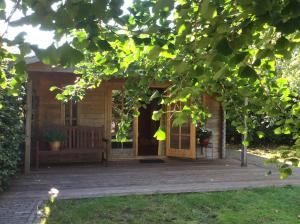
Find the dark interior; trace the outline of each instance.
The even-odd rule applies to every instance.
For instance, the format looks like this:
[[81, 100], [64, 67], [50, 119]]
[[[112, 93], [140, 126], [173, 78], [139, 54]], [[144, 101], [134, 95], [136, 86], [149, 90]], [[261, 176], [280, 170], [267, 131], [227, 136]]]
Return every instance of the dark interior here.
[[158, 141], [153, 137], [156, 131], [159, 127], [159, 121], [155, 121], [151, 119], [153, 111], [161, 109], [160, 108], [156, 101], [152, 101], [149, 105], [148, 103], [146, 110], [145, 108], [140, 108], [139, 122], [138, 129], [138, 156], [158, 155]]

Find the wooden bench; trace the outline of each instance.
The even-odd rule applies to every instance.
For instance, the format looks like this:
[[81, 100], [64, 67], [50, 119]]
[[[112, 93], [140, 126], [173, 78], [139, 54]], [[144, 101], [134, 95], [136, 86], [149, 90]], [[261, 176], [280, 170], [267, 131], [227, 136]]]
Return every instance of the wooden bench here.
[[[105, 165], [107, 165], [107, 148], [108, 141], [104, 137], [104, 127], [85, 127], [81, 126], [69, 127], [65, 127], [51, 126], [53, 127], [39, 128], [39, 135], [38, 140], [36, 143], [36, 167], [38, 168], [40, 164], [51, 164], [66, 163], [89, 162], [105, 162]], [[48, 143], [43, 140], [43, 134], [49, 130], [57, 130], [62, 132], [66, 134], [66, 139], [61, 143], [60, 151], [51, 151]]]

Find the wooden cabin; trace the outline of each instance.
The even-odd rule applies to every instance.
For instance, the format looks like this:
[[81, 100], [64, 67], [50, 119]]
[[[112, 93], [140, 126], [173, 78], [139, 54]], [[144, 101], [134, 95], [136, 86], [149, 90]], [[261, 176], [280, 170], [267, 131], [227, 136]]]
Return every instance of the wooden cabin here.
[[[26, 131], [25, 169], [29, 170], [29, 165], [81, 162], [99, 162], [105, 159], [111, 160], [141, 158], [174, 157], [196, 159], [217, 159], [225, 157], [225, 135], [224, 131], [225, 125], [223, 113], [220, 103], [210, 96], [205, 95], [202, 100], [203, 104], [211, 111], [212, 116], [206, 124], [206, 128], [212, 131], [212, 136], [207, 147], [200, 147], [196, 141], [196, 130], [195, 125], [189, 123], [179, 127], [172, 127], [172, 115], [167, 113], [163, 120], [166, 131], [166, 141], [159, 143], [153, 136], [160, 123], [151, 119], [152, 112], [158, 108], [154, 102], [145, 109], [140, 109], [140, 116], [133, 120], [129, 139], [125, 142], [116, 142], [117, 123], [119, 118], [118, 114], [125, 100], [123, 96], [124, 81], [115, 79], [102, 83], [100, 87], [88, 91], [83, 101], [63, 103], [55, 98], [56, 93], [49, 90], [51, 86], [61, 87], [73, 83], [76, 78], [71, 69], [55, 68], [45, 65], [34, 59], [30, 59], [27, 64], [28, 76], [27, 113], [33, 116], [27, 116]], [[62, 143], [61, 148], [58, 152], [54, 152], [49, 149], [49, 144], [43, 140], [43, 133], [49, 129], [56, 129], [66, 133], [66, 138]], [[152, 86], [162, 90], [167, 86]]]

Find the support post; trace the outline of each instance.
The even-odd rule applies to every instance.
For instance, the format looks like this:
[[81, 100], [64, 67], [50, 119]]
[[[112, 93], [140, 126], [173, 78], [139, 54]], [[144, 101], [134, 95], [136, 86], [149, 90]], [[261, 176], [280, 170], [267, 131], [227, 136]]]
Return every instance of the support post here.
[[225, 159], [227, 155], [226, 154], [226, 112], [223, 106], [222, 111], [222, 144], [221, 142], [222, 146], [222, 150], [221, 157], [223, 159]]
[[[159, 141], [158, 144], [158, 156], [164, 156], [165, 154], [165, 141]], [[166, 116], [162, 116], [160, 120], [160, 127], [164, 129], [162, 130], [166, 130], [165, 117]]]
[[[246, 167], [247, 165], [247, 145], [245, 143], [248, 139], [248, 130], [247, 121], [248, 115], [247, 108], [244, 116], [244, 132], [242, 140], [243, 140], [241, 156], [241, 165], [242, 167]], [[246, 97], [244, 101], [244, 103], [245, 109], [248, 105], [248, 97]]]
[[30, 167], [31, 141], [31, 128], [32, 110], [32, 81], [28, 80], [27, 84], [26, 109], [26, 115], [25, 134], [25, 155], [24, 168], [24, 172], [25, 174], [29, 174], [30, 172]]

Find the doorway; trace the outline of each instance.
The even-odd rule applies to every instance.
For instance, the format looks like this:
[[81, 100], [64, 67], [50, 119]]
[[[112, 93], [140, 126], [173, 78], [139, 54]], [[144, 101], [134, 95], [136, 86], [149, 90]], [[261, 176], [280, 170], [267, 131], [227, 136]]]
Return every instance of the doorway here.
[[152, 115], [153, 111], [158, 110], [162, 107], [155, 101], [153, 101], [149, 104], [148, 104], [146, 108], [140, 108], [139, 113], [140, 111], [140, 114], [138, 120], [138, 155], [141, 156], [157, 156], [158, 154], [158, 141], [153, 137], [158, 128], [159, 128], [160, 123], [161, 122], [152, 120]]

